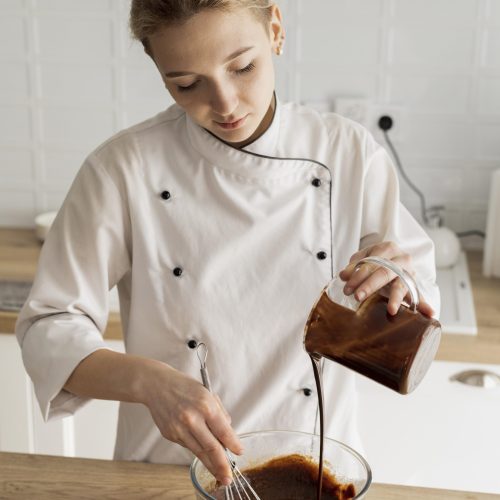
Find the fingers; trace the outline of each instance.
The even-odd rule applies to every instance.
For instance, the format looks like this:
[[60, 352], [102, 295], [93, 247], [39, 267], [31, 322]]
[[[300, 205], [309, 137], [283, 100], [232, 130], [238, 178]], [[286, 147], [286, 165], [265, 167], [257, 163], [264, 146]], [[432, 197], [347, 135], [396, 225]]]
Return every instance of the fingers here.
[[186, 410], [179, 418], [181, 426], [179, 433], [180, 437], [179, 441], [188, 448], [205, 464], [207, 468], [221, 484], [226, 485], [230, 484], [232, 480], [232, 472], [224, 448], [227, 448], [235, 454], [242, 454], [243, 448], [238, 437], [230, 425], [227, 414], [218, 397], [209, 393], [204, 394], [204, 398], [199, 400], [199, 404], [196, 409]]
[[390, 291], [387, 310], [390, 315], [396, 315], [398, 311], [401, 304], [406, 296], [408, 291], [406, 287], [398, 277], [397, 279], [393, 281], [390, 287]]
[[[383, 288], [394, 280], [397, 276], [391, 271], [384, 267], [369, 263], [365, 263], [360, 266], [352, 275], [344, 287], [344, 292], [348, 295], [354, 293], [356, 300], [361, 301], [365, 300], [368, 296]], [[402, 263], [405, 259], [395, 258], [391, 261], [403, 267]], [[399, 279], [398, 281], [405, 291], [402, 298], [406, 295], [407, 289]]]
[[214, 398], [215, 397], [220, 408], [224, 414], [229, 424], [231, 424], [232, 419], [230, 415], [224, 407], [220, 398], [217, 394], [214, 394]]
[[[411, 299], [408, 292], [406, 287], [402, 283], [399, 278], [393, 282], [391, 286], [391, 290], [389, 298], [388, 309], [389, 314], [394, 315], [397, 313], [402, 302], [404, 301], [409, 304], [411, 303]], [[423, 314], [431, 318], [435, 315], [434, 309], [426, 302], [420, 297], [418, 307], [417, 305], [417, 310]]]
[[232, 472], [224, 448], [227, 448], [236, 454], [241, 454], [243, 449], [242, 445], [233, 430], [225, 419], [221, 419], [220, 414], [206, 422], [200, 422], [196, 425], [191, 425], [190, 432], [193, 438], [190, 442], [193, 448], [190, 448], [196, 456], [198, 456], [221, 484], [226, 485], [230, 484], [232, 480]]
[[396, 257], [402, 255], [403, 253], [395, 243], [390, 241], [388, 242], [384, 242], [366, 247], [353, 254], [350, 259], [348, 266], [338, 274], [345, 282], [349, 280], [354, 272], [359, 261], [364, 258], [370, 256], [376, 256], [391, 260]]
[[214, 437], [206, 425], [198, 425], [196, 430], [184, 432], [179, 443], [191, 450], [194, 455], [199, 458], [216, 479], [223, 485], [229, 485], [232, 481], [232, 471], [224, 450], [221, 444]]
[[[393, 242], [384, 242], [379, 244], [373, 245], [357, 252], [351, 257], [349, 265], [339, 273], [340, 278], [346, 281], [344, 288], [344, 294], [349, 295], [353, 294], [357, 301], [362, 301], [372, 294], [380, 290], [388, 288], [388, 311], [390, 315], [395, 315], [408, 293], [408, 291], [402, 280], [398, 278], [396, 274], [384, 267], [369, 263], [363, 263], [361, 266], [357, 267], [359, 260], [368, 256], [375, 256], [390, 260], [411, 274], [414, 274], [412, 268], [410, 256], [404, 252]], [[429, 306], [423, 305], [423, 312], [426, 313], [433, 310]]]
[[[152, 372], [154, 382], [150, 385], [155, 387], [155, 397], [147, 398], [148, 406], [154, 421], [163, 437], [188, 448], [205, 464], [207, 468], [221, 484], [230, 484], [232, 480], [232, 469], [226, 456], [225, 447], [237, 454], [242, 454], [243, 447], [230, 424], [230, 417], [221, 402], [219, 397], [210, 392], [198, 382], [167, 365], [159, 365], [162, 370]], [[161, 379], [161, 383], [157, 384], [157, 379]]]
[[423, 314], [429, 317], [434, 317], [435, 313], [434, 309], [426, 302], [422, 300], [421, 300], [417, 309]]
[[354, 293], [355, 299], [361, 302], [372, 293], [382, 288], [390, 282], [395, 276], [392, 272], [385, 268], [368, 263], [361, 265], [351, 276], [344, 287], [344, 293], [347, 295]]
[[225, 447], [237, 455], [243, 454], [243, 447], [237, 435], [226, 419], [220, 418], [220, 415], [216, 415], [212, 416], [208, 416], [206, 420], [208, 427], [217, 440]]

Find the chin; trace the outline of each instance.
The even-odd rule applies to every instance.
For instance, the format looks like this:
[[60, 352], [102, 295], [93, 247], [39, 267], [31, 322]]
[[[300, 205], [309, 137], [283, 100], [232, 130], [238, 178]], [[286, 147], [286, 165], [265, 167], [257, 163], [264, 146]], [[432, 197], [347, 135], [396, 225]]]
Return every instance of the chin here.
[[226, 131], [216, 130], [212, 129], [211, 132], [219, 138], [224, 141], [230, 143], [239, 143], [243, 142], [247, 140], [251, 137], [254, 132], [255, 128], [245, 127], [238, 130]]

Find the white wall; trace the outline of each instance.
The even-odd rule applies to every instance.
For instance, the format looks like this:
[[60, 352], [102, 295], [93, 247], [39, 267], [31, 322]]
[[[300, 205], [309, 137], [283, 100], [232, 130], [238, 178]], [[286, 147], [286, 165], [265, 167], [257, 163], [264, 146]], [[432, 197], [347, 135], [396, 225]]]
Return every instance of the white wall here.
[[[370, 129], [381, 112], [390, 112], [397, 121], [393, 137], [410, 177], [425, 191], [429, 204], [446, 204], [448, 222], [455, 230], [484, 229], [491, 171], [500, 166], [500, 0], [281, 0], [287, 31], [285, 54], [277, 60], [278, 92], [282, 100], [323, 101], [332, 108], [336, 97], [363, 97], [369, 99], [373, 116], [367, 123]], [[30, 226], [35, 213], [58, 208], [70, 183], [86, 154], [115, 131], [160, 111], [172, 102], [151, 62], [127, 35], [128, 0], [0, 0], [0, 226]], [[402, 185], [403, 202], [418, 216], [419, 208], [415, 195]]]
[[134, 43], [129, 39], [127, 23], [129, 0], [0, 0], [0, 156], [0, 226], [31, 226], [35, 212], [58, 209], [73, 178], [86, 155], [114, 132], [160, 111], [172, 102], [151, 62], [144, 54], [139, 44]]

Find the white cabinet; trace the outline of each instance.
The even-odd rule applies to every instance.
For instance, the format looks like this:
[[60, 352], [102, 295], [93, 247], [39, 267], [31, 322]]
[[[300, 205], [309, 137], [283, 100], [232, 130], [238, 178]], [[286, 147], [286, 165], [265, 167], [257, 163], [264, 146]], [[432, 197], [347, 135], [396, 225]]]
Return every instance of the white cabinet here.
[[34, 447], [33, 434], [33, 408], [31, 398], [31, 385], [24, 369], [19, 348], [14, 335], [0, 334], [0, 451], [32, 452]]
[[[31, 382], [24, 369], [18, 344], [14, 335], [0, 333], [0, 451], [20, 452], [95, 458], [111, 459], [113, 455], [118, 409], [118, 402], [93, 400], [74, 416], [48, 422], [44, 422], [37, 402], [35, 398]], [[119, 341], [107, 341], [109, 347], [120, 352], [124, 351], [123, 343]]]
[[500, 387], [492, 388], [473, 387], [450, 381], [449, 377], [461, 371], [480, 368], [500, 374], [500, 365], [485, 365], [438, 361], [433, 363], [422, 383], [412, 394], [403, 396], [392, 391], [363, 377], [359, 377], [360, 403], [359, 411], [362, 437], [365, 448], [365, 455], [372, 468], [374, 481], [378, 482], [496, 493], [500, 493]]

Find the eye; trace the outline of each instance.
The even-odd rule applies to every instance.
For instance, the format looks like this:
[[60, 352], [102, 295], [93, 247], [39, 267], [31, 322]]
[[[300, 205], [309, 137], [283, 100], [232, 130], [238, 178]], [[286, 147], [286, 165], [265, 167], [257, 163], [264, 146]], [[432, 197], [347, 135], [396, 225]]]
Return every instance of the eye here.
[[235, 71], [237, 74], [241, 74], [246, 73], [251, 71], [255, 68], [255, 64], [252, 62], [243, 68]]
[[199, 81], [198, 80], [187, 86], [177, 86], [177, 90], [180, 92], [184, 92], [192, 90], [196, 87]]

